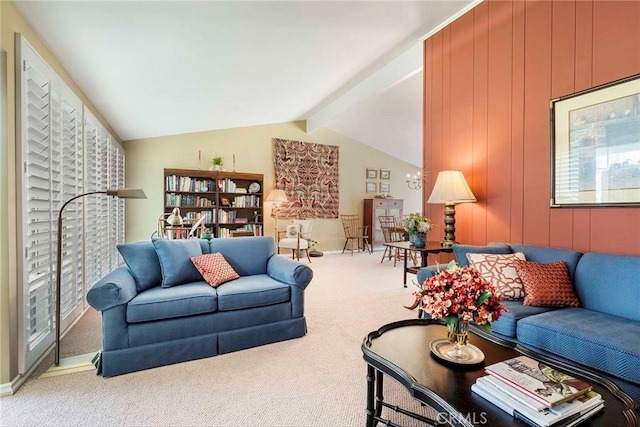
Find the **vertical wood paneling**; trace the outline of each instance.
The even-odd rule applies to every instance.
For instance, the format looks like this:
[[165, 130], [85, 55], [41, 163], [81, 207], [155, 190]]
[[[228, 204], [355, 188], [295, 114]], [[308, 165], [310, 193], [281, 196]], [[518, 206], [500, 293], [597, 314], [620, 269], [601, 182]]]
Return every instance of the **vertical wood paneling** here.
[[616, 80], [640, 72], [640, 1], [595, 1], [593, 15], [593, 86]]
[[[551, 99], [574, 92], [574, 81], [575, 75], [574, 71], [575, 57], [575, 1], [564, 1], [552, 3], [552, 43], [551, 62], [552, 66], [551, 75]], [[573, 244], [573, 211], [565, 209], [550, 209], [550, 245], [556, 247], [571, 248]]]
[[[452, 168], [462, 170], [466, 178], [471, 181], [473, 160], [472, 153], [473, 125], [473, 106], [468, 100], [469, 94], [473, 92], [473, 14], [466, 14], [451, 25], [451, 80], [458, 83], [451, 86], [450, 99], [451, 118], [450, 123], [450, 152], [455, 154], [450, 156]], [[468, 204], [456, 206], [456, 239], [461, 242], [470, 242], [472, 238], [472, 206]]]
[[448, 26], [442, 30], [443, 37], [442, 46], [443, 46], [442, 55], [443, 59], [442, 64], [442, 108], [443, 112], [442, 129], [442, 158], [441, 169], [451, 169], [454, 162], [451, 155], [450, 144], [450, 123], [451, 111], [450, 107], [451, 83], [451, 49], [450, 26]]
[[[593, 84], [596, 85], [619, 79], [640, 72], [640, 37], [638, 33], [640, 22], [640, 2], [594, 2], [593, 19]], [[616, 209], [609, 208], [605, 209], [591, 209], [591, 250], [602, 252], [627, 252], [632, 249], [639, 253], [640, 241], [640, 209]]]
[[488, 21], [489, 25], [488, 40], [488, 81], [487, 162], [487, 189], [486, 194], [487, 216], [487, 223], [491, 225], [487, 227], [487, 241], [508, 241], [510, 237], [510, 213], [511, 141], [511, 115], [512, 41], [512, 6], [510, 2], [488, 2]]
[[523, 174], [524, 164], [524, 81], [525, 77], [524, 70], [524, 39], [525, 17], [525, 1], [513, 1], [512, 46], [512, 110], [511, 114], [512, 130], [511, 138], [512, 142], [511, 149], [511, 186], [510, 190], [511, 200], [510, 205], [511, 209], [510, 222], [511, 235], [509, 241], [519, 243], [523, 241], [524, 190], [522, 184], [524, 178]]
[[[431, 85], [432, 79], [433, 50], [432, 43], [432, 38], [425, 40], [424, 47], [423, 87], [424, 94], [423, 99], [423, 113], [424, 117], [423, 130], [423, 138], [424, 142], [423, 149], [423, 174], [428, 175], [427, 171], [431, 169], [431, 155], [430, 148], [432, 145], [432, 138], [431, 131], [433, 120], [432, 98], [433, 98]], [[431, 187], [425, 177], [425, 179], [422, 191], [423, 195], [423, 211], [426, 216], [431, 218], [431, 214], [430, 205], [426, 205], [426, 201], [429, 196]]]
[[[550, 99], [640, 72], [640, 38], [636, 35], [640, 16], [640, 2], [572, 0], [543, 1], [483, 2], [448, 27], [425, 42], [425, 168], [430, 175], [425, 184], [425, 200], [429, 194], [438, 171], [449, 167], [463, 170], [479, 202], [457, 206], [457, 238], [464, 243], [481, 244], [498, 240], [574, 248], [578, 250], [633, 254], [640, 254], [640, 208], [549, 209], [551, 154], [549, 110]], [[442, 205], [426, 205], [425, 212], [442, 226]], [[432, 238], [441, 237], [443, 227], [438, 227]]]
[[551, 24], [552, 2], [527, 1], [525, 20], [525, 91], [524, 154], [525, 158], [523, 183], [525, 195], [524, 204], [524, 218], [523, 241], [528, 244], [549, 245], [549, 201], [550, 167], [549, 114], [551, 54]]
[[473, 141], [472, 146], [473, 160], [472, 175], [469, 183], [478, 202], [472, 204], [472, 244], [484, 244], [487, 240], [487, 208], [486, 201], [487, 179], [487, 123], [488, 71], [488, 4], [484, 1], [472, 10], [474, 17], [474, 60], [473, 97], [470, 101], [473, 105]]
[[[432, 189], [439, 171], [442, 170], [442, 152], [443, 134], [442, 130], [444, 121], [443, 102], [443, 57], [442, 53], [443, 49], [443, 36], [441, 32], [433, 36], [433, 41], [432, 45], [433, 51], [432, 86], [432, 100], [431, 104], [433, 108], [432, 127], [431, 131], [432, 135], [431, 158], [431, 167], [428, 172], [427, 180], [424, 184], [428, 185], [428, 189]], [[431, 205], [430, 214], [430, 218], [437, 224], [443, 224], [443, 210], [441, 205]], [[439, 241], [444, 238], [443, 227], [437, 227], [432, 231]]]
[[[592, 58], [593, 36], [593, 1], [584, 0], [576, 2], [575, 44], [574, 87], [577, 92], [592, 87]], [[590, 251], [590, 231], [591, 209], [573, 209], [573, 248], [582, 252], [586, 252]]]

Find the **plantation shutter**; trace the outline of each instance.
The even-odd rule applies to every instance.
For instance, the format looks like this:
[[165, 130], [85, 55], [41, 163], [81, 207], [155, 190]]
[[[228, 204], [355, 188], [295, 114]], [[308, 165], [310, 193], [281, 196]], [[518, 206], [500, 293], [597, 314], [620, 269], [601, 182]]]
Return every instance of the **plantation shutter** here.
[[[82, 248], [83, 236], [83, 199], [78, 199], [67, 205], [63, 213], [64, 217], [61, 296], [61, 322], [63, 331], [81, 313], [84, 307], [83, 252]], [[62, 203], [84, 192], [83, 179], [84, 164], [82, 122], [82, 102], [64, 85], [61, 90], [62, 172]]]
[[[18, 155], [23, 174], [18, 174], [18, 193], [20, 197], [19, 234], [19, 268], [21, 272], [19, 298], [19, 320], [20, 334], [19, 373], [27, 372], [55, 341], [55, 293], [57, 252], [57, 217], [62, 204], [76, 196], [89, 192], [124, 187], [124, 150], [74, 94], [37, 54], [22, 36], [18, 34], [17, 57], [20, 68], [16, 90], [19, 147]], [[61, 331], [65, 330], [81, 313], [86, 304], [86, 290], [122, 262], [115, 245], [124, 242], [124, 201], [101, 194], [83, 197], [68, 204], [63, 213], [63, 233], [61, 257]]]
[[[85, 210], [85, 281], [89, 289], [103, 276], [101, 258], [101, 250], [102, 240], [97, 229], [99, 221], [98, 215], [101, 207], [100, 200], [106, 196], [99, 195], [84, 196]], [[103, 191], [100, 180], [100, 155], [98, 141], [98, 132], [99, 122], [85, 106], [84, 111], [85, 153], [85, 192]]]
[[[86, 282], [89, 288], [106, 274], [123, 263], [115, 245], [124, 242], [124, 200], [103, 195], [95, 195], [85, 197], [86, 222], [85, 240]], [[85, 175], [86, 191], [102, 191], [124, 187], [124, 150], [85, 106], [85, 133], [86, 167]]]
[[51, 187], [52, 173], [52, 139], [51, 130], [53, 123], [52, 105], [55, 101], [52, 87], [55, 75], [23, 41], [20, 45], [19, 55], [21, 63], [20, 87], [16, 95], [20, 97], [20, 138], [22, 142], [20, 151], [23, 174], [19, 175], [23, 210], [21, 217], [21, 236], [24, 255], [22, 274], [23, 285], [21, 295], [23, 314], [20, 318], [22, 324], [20, 340], [21, 371], [35, 362], [54, 341], [54, 327], [55, 245], [54, 214], [52, 207], [54, 194]]

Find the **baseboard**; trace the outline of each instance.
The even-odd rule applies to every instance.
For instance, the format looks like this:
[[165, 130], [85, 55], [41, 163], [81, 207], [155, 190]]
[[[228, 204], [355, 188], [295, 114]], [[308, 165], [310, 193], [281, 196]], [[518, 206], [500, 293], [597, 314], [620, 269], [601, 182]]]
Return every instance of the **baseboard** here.
[[15, 378], [9, 383], [0, 384], [0, 397], [4, 396], [13, 395], [18, 389], [26, 380], [26, 376], [22, 375], [19, 375]]

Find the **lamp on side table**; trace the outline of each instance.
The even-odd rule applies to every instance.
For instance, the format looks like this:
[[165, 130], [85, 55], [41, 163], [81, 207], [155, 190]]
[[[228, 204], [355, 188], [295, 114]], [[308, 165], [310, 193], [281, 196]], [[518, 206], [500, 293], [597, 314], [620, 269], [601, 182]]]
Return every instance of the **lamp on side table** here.
[[441, 242], [443, 246], [452, 246], [455, 242], [455, 204], [459, 203], [476, 202], [477, 200], [468, 185], [461, 171], [453, 170], [440, 171], [437, 177], [436, 182], [427, 203], [440, 203], [445, 204], [444, 220], [445, 224], [445, 236], [443, 241]]

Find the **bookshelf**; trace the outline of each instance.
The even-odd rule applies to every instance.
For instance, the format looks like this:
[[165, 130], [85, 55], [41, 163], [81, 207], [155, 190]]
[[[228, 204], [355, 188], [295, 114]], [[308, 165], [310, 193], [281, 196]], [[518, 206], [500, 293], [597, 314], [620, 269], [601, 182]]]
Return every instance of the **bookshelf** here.
[[164, 169], [164, 213], [169, 213], [176, 207], [180, 208], [181, 217], [193, 219], [205, 215], [205, 227], [210, 228], [216, 238], [246, 235], [250, 232], [257, 236], [262, 236], [264, 231], [263, 200], [263, 174], [182, 169]]

